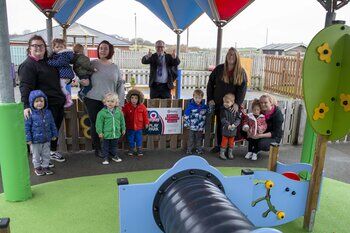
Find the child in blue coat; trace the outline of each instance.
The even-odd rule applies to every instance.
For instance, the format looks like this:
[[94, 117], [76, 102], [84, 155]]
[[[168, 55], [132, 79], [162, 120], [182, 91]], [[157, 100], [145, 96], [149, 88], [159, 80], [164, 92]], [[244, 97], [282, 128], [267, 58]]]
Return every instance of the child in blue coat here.
[[53, 117], [51, 111], [46, 107], [48, 106], [47, 97], [42, 91], [38, 90], [30, 91], [29, 100], [31, 109], [31, 113], [29, 118], [25, 121], [25, 125], [26, 139], [27, 143], [31, 148], [33, 158], [32, 159], [35, 174], [39, 176], [46, 175], [50, 175], [54, 173], [49, 169], [50, 155], [50, 141], [56, 139], [58, 134]]
[[192, 154], [194, 148], [199, 156], [203, 154], [202, 142], [203, 140], [203, 134], [205, 127], [206, 120], [207, 114], [211, 112], [206, 104], [205, 104], [203, 99], [204, 95], [203, 91], [199, 89], [195, 89], [193, 93], [193, 98], [191, 99], [189, 104], [185, 111], [184, 116], [184, 127], [189, 128], [189, 138], [187, 150], [186, 154]]
[[49, 65], [54, 67], [58, 69], [59, 73], [61, 89], [64, 94], [65, 94], [66, 98], [66, 102], [64, 106], [66, 108], [67, 108], [73, 105], [73, 100], [72, 102], [71, 94], [67, 91], [66, 86], [66, 85], [71, 83], [75, 76], [72, 67], [69, 65], [71, 64], [74, 57], [74, 55], [73, 51], [69, 50], [66, 49], [66, 45], [65, 40], [57, 38], [55, 38], [52, 42], [53, 49], [53, 53], [51, 57], [49, 58], [48, 63]]

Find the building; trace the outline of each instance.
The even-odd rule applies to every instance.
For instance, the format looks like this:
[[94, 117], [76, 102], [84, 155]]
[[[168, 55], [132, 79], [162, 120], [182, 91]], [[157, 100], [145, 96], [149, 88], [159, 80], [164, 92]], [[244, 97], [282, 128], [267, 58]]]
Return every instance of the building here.
[[259, 49], [264, 54], [275, 55], [279, 55], [294, 56], [299, 53], [302, 55], [305, 54], [307, 46], [305, 44], [301, 43], [281, 43], [277, 44], [270, 44], [263, 47]]

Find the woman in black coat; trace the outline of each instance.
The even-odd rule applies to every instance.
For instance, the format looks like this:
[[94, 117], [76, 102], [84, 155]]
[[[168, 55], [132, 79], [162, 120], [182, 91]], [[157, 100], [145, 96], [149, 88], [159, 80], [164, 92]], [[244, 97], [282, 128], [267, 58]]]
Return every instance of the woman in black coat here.
[[239, 110], [239, 106], [243, 103], [246, 93], [247, 85], [247, 79], [245, 71], [241, 66], [240, 57], [238, 52], [235, 48], [231, 47], [228, 51], [226, 55], [225, 63], [219, 65], [214, 69], [210, 75], [209, 80], [207, 86], [207, 103], [211, 106], [215, 106], [216, 126], [216, 138], [217, 136], [216, 146], [210, 152], [216, 153], [220, 151], [220, 148], [222, 136], [222, 130], [220, 113], [220, 109], [223, 105], [223, 98], [226, 94], [230, 93], [235, 95], [235, 101], [234, 110], [237, 111]]

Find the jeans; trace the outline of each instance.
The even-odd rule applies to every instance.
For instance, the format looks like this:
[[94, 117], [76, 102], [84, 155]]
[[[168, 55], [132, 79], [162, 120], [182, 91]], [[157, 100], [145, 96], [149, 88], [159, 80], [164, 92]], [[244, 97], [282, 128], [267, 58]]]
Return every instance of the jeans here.
[[277, 142], [277, 140], [273, 138], [266, 138], [256, 139], [248, 138], [248, 152], [258, 153], [260, 151], [269, 151], [270, 147], [270, 144], [274, 142]]
[[104, 158], [104, 159], [108, 159], [109, 155], [111, 155], [113, 157], [117, 155], [117, 153], [118, 139], [103, 139], [102, 148], [102, 154]]
[[137, 148], [141, 148], [142, 146], [142, 130], [132, 130], [128, 129], [127, 132], [127, 139], [129, 143], [130, 149], [134, 149], [135, 147], [135, 143]]
[[[64, 104], [60, 105], [48, 105], [48, 108], [51, 112], [54, 119], [55, 124], [58, 132], [59, 132], [60, 128], [61, 125], [64, 117]], [[51, 141], [50, 146], [50, 150], [53, 151], [57, 151], [58, 139], [58, 138], [55, 140]]]

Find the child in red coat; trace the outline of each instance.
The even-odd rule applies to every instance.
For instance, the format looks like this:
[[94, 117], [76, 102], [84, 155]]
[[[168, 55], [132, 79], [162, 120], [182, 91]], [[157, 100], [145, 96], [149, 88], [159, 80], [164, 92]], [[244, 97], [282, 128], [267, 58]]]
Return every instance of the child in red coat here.
[[261, 113], [260, 104], [258, 99], [254, 99], [252, 103], [252, 113], [247, 114], [247, 115], [244, 120], [242, 130], [246, 132], [247, 132], [248, 138], [248, 152], [245, 157], [247, 159], [257, 160], [257, 154], [253, 152], [259, 140], [260, 139], [254, 139], [250, 137], [255, 135], [264, 133], [266, 131], [267, 127], [265, 116]]
[[136, 150], [137, 156], [141, 157], [143, 155], [142, 148], [142, 130], [149, 127], [149, 123], [147, 109], [143, 103], [144, 99], [144, 96], [142, 92], [136, 89], [131, 89], [128, 93], [126, 97], [127, 102], [122, 109], [125, 117], [126, 127], [126, 133], [130, 148], [128, 154], [130, 156], [134, 155], [135, 151], [135, 143], [136, 145]]

